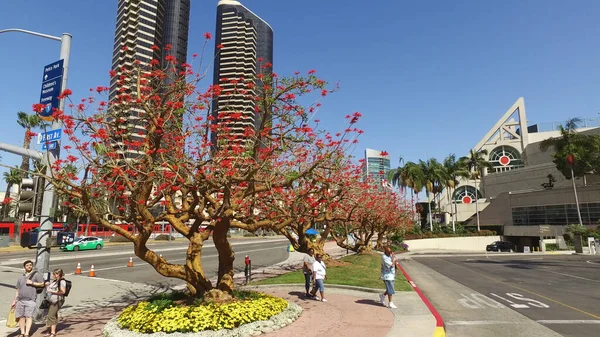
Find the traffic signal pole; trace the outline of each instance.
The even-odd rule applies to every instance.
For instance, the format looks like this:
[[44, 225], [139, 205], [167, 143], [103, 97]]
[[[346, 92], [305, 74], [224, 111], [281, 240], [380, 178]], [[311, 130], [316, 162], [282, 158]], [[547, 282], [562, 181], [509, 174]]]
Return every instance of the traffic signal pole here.
[[[49, 265], [51, 244], [52, 228], [51, 216], [53, 216], [54, 192], [53, 184], [45, 180], [45, 184], [40, 219], [40, 224], [37, 247], [35, 266], [36, 270], [44, 274], [49, 272]], [[60, 57], [63, 61], [62, 90], [67, 89], [67, 85], [72, 35], [68, 33], [64, 33], [59, 37], [22, 29], [13, 28], [9, 29], [0, 30], [0, 33], [17, 32], [36, 36], [61, 42]], [[40, 161], [45, 168], [45, 174], [48, 178], [52, 176], [52, 166], [56, 159], [60, 158], [60, 141], [55, 148], [46, 151], [42, 154], [34, 151], [21, 148], [8, 144], [0, 143], [0, 150], [2, 150]], [[52, 122], [52, 130], [62, 129], [62, 121], [55, 118]], [[43, 312], [37, 310], [35, 316], [36, 322], [41, 319]], [[64, 111], [65, 100], [61, 99], [59, 105], [59, 110]], [[38, 296], [37, 303], [38, 309], [44, 296]]]

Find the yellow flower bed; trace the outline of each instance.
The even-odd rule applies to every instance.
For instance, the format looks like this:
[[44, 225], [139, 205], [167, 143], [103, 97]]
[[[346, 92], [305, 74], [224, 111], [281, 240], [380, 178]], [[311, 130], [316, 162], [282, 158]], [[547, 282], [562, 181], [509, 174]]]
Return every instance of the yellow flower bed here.
[[283, 299], [264, 294], [261, 294], [259, 298], [242, 300], [222, 304], [214, 303], [185, 306], [172, 305], [162, 310], [146, 301], [128, 307], [122, 311], [117, 320], [121, 328], [143, 333], [164, 332], [168, 333], [177, 332], [196, 332], [206, 330], [212, 330], [231, 329], [247, 323], [267, 319], [282, 312], [289, 304]]

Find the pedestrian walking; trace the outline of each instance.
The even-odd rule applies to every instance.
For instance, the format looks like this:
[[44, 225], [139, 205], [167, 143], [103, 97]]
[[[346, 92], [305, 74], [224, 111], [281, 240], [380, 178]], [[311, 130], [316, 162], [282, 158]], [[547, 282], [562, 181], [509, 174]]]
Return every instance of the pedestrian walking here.
[[15, 307], [15, 315], [18, 320], [20, 331], [19, 337], [29, 337], [29, 335], [33, 321], [33, 316], [36, 309], [36, 300], [38, 292], [38, 288], [44, 288], [44, 279], [41, 273], [33, 269], [33, 261], [28, 260], [23, 263], [23, 266], [26, 272], [17, 280], [16, 289], [16, 294], [11, 306], [11, 307]]
[[309, 247], [308, 252], [304, 257], [303, 262], [303, 272], [305, 279], [305, 286], [306, 296], [308, 297], [312, 297], [309, 291], [312, 281], [312, 266], [315, 261], [314, 254], [314, 249]]
[[388, 307], [394, 309], [398, 307], [392, 302], [392, 298], [395, 292], [394, 288], [395, 274], [396, 271], [395, 268], [397, 260], [396, 260], [395, 256], [389, 247], [385, 247], [384, 251], [384, 255], [382, 256], [381, 273], [381, 278], [385, 285], [386, 291], [382, 294], [379, 295], [381, 304], [385, 306], [385, 300], [386, 294], [388, 299]]
[[327, 278], [326, 273], [326, 266], [322, 259], [322, 254], [316, 254], [315, 261], [312, 266], [312, 272], [314, 284], [314, 287], [311, 294], [315, 299], [320, 300], [316, 296], [317, 289], [320, 293], [320, 299], [323, 302], [328, 302], [325, 298], [324, 280], [328, 279]]
[[53, 272], [53, 281], [45, 283], [48, 297], [49, 305], [46, 320], [46, 325], [48, 328], [48, 332], [43, 336], [48, 337], [56, 337], [56, 328], [58, 321], [58, 311], [63, 305], [68, 282], [64, 278], [64, 273], [62, 269], [55, 269]]

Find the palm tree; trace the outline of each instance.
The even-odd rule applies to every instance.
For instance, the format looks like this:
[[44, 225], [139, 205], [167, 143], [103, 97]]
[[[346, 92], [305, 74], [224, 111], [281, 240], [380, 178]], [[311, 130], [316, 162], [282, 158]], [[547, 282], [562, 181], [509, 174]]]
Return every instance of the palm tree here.
[[[32, 136], [31, 129], [41, 126], [43, 122], [40, 117], [36, 114], [28, 114], [20, 110], [17, 114], [17, 124], [25, 129], [25, 135], [24, 137], [23, 146], [25, 149], [29, 149], [31, 144]], [[26, 157], [22, 157], [22, 162], [20, 167], [22, 174], [23, 178], [29, 177], [30, 159]]]
[[573, 150], [575, 134], [577, 133], [576, 130], [578, 128], [582, 121], [580, 118], [571, 118], [566, 121], [564, 125], [559, 125], [558, 130], [560, 133], [560, 137], [549, 138], [545, 140], [540, 143], [540, 150], [545, 151], [552, 147], [554, 148], [556, 152], [560, 152], [564, 150], [572, 151]]
[[[13, 185], [19, 185], [22, 181], [22, 175], [20, 170], [16, 166], [15, 168], [11, 168], [9, 172], [3, 172], [4, 179], [7, 184], [4, 200], [10, 199], [10, 190]], [[8, 213], [10, 208], [10, 203], [6, 203], [8, 204], [4, 204], [2, 213], [4, 218], [8, 217]]]
[[488, 151], [484, 149], [478, 151], [471, 149], [468, 156], [460, 158], [462, 162], [463, 161], [471, 172], [471, 177], [475, 182], [475, 199], [476, 211], [477, 227], [477, 231], [480, 231], [480, 224], [478, 204], [478, 188], [477, 181], [482, 175], [484, 169], [492, 167], [490, 163], [484, 156], [488, 156]]
[[459, 179], [462, 178], [468, 179], [470, 177], [470, 173], [466, 164], [464, 160], [457, 160], [455, 154], [451, 154], [443, 160], [443, 165], [445, 173], [447, 178], [446, 183], [447, 198], [451, 203], [451, 210], [453, 207], [452, 216], [452, 222], [453, 232], [455, 232], [455, 218], [457, 217], [457, 213], [458, 209], [454, 199], [453, 194], [456, 188], [459, 183]]
[[433, 226], [431, 206], [431, 194], [433, 194], [434, 200], [437, 193], [439, 193], [439, 182], [443, 180], [443, 173], [442, 166], [436, 159], [432, 158], [426, 161], [420, 160], [418, 165], [423, 175], [423, 185], [425, 189], [428, 200], [428, 207], [430, 230], [433, 231]]
[[[390, 171], [388, 175], [388, 180], [395, 186], [399, 186], [401, 190], [405, 188], [409, 188], [411, 195], [411, 205], [413, 209], [413, 213], [415, 212], [414, 195], [420, 192], [423, 188], [424, 182], [424, 178], [423, 171], [421, 170], [419, 165], [413, 162], [409, 161], [404, 163], [404, 165]], [[400, 159], [400, 164], [405, 161], [401, 157]]]
[[[555, 137], [547, 139], [541, 142], [539, 150], [546, 151], [551, 147], [555, 149], [556, 154], [562, 154], [566, 153], [567, 158], [559, 158], [560, 161], [567, 159], [567, 161], [569, 157], [573, 158], [575, 153], [581, 153], [582, 151], [581, 139], [576, 131], [582, 121], [578, 118], [571, 118], [566, 121], [565, 125], [559, 125], [560, 137]], [[570, 176], [573, 188], [579, 223], [582, 224], [582, 220], [575, 181], [574, 162], [570, 161], [567, 170], [570, 170]], [[583, 175], [585, 185], [585, 169], [582, 170], [578, 169], [579, 176]], [[555, 154], [555, 163], [558, 158]], [[568, 174], [563, 173], [566, 177]]]

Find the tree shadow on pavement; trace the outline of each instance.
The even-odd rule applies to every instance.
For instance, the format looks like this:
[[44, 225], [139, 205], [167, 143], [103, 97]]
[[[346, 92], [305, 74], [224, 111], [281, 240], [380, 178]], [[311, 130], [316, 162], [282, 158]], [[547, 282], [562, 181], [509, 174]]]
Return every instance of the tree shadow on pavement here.
[[370, 305], [382, 307], [382, 304], [379, 302], [374, 300], [368, 299], [358, 299], [360, 300], [356, 300], [355, 303], [360, 304]]

